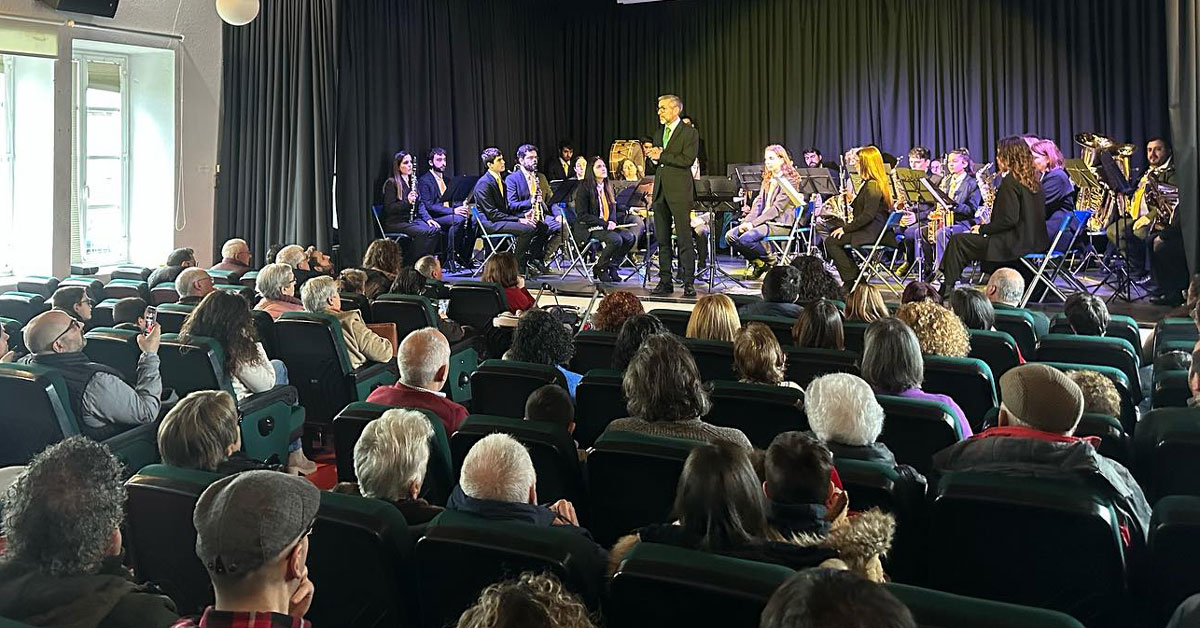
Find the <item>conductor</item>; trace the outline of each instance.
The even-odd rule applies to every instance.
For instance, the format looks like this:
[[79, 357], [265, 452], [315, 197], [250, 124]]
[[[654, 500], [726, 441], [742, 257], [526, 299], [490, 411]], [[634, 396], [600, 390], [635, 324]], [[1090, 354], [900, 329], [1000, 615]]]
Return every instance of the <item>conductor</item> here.
[[684, 104], [679, 96], [669, 94], [658, 97], [657, 112], [662, 127], [655, 139], [661, 141], [661, 145], [647, 149], [647, 156], [659, 163], [655, 176], [651, 209], [654, 213], [655, 232], [659, 243], [659, 283], [650, 293], [654, 295], [668, 295], [673, 293], [671, 236], [673, 227], [679, 253], [679, 277], [685, 297], [696, 297], [696, 292], [692, 282], [695, 269], [695, 252], [689, 214], [694, 202], [694, 186], [691, 167], [697, 156], [699, 141], [698, 131], [690, 125], [681, 124], [680, 115]]

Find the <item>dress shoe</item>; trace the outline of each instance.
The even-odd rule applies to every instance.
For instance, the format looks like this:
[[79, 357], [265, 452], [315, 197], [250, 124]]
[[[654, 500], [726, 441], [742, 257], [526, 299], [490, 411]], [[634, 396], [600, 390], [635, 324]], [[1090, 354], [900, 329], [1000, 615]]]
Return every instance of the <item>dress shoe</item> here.
[[669, 282], [660, 282], [650, 292], [651, 295], [662, 296], [670, 295], [674, 293], [673, 285]]
[[607, 277], [607, 281], [613, 283], [620, 283], [622, 279], [618, 271], [616, 266], [608, 266], [606, 273]]
[[683, 296], [686, 298], [697, 298], [697, 293], [694, 286], [690, 284], [686, 284], [683, 288]]
[[1185, 302], [1182, 295], [1172, 295], [1168, 294], [1162, 296], [1151, 298], [1150, 302], [1155, 305], [1164, 306], [1176, 307], [1183, 304]]

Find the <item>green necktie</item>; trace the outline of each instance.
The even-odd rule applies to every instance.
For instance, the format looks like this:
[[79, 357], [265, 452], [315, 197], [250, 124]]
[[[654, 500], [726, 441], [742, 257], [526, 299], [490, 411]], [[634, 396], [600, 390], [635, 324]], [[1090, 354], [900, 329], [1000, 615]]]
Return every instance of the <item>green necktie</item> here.
[[664, 134], [663, 145], [664, 149], [667, 145], [671, 136], [671, 128], [669, 125], [665, 125], [664, 130]]

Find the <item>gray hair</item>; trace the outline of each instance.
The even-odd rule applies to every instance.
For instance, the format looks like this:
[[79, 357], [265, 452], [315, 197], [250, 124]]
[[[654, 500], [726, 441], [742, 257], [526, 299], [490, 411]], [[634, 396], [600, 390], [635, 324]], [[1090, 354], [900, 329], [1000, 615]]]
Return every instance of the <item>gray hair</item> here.
[[676, 107], [682, 111], [684, 107], [684, 104], [682, 100], [678, 95], [672, 94], [665, 94], [658, 97], [657, 101], [667, 100], [671, 100]]
[[236, 255], [243, 251], [249, 252], [249, 247], [245, 240], [238, 238], [234, 238], [226, 241], [222, 246], [221, 253], [223, 258], [232, 259], [236, 257]]
[[366, 497], [397, 501], [410, 497], [414, 486], [419, 487], [424, 478], [430, 453], [430, 440], [434, 433], [428, 418], [420, 411], [405, 409], [392, 409], [385, 412], [377, 419], [368, 423], [355, 445], [353, 454], [355, 471], [362, 495]]
[[34, 457], [24, 474], [5, 492], [4, 500], [3, 524], [7, 539], [6, 559], [28, 563], [53, 576], [76, 576], [94, 573], [107, 554], [113, 534], [122, 521], [126, 493], [122, 480], [121, 465], [105, 446], [83, 436], [74, 436], [52, 445]]
[[281, 263], [273, 263], [266, 266], [258, 273], [255, 284], [256, 290], [266, 299], [279, 299], [284, 296], [282, 290], [294, 280], [294, 274], [291, 266]]
[[439, 263], [437, 258], [432, 255], [426, 255], [416, 261], [413, 267], [426, 278], [432, 278], [433, 271]]
[[1014, 269], [1005, 267], [995, 270], [989, 280], [987, 286], [989, 295], [994, 292], [994, 300], [1009, 305], [1015, 306], [1019, 304], [1025, 289], [1025, 281], [1022, 275]]
[[437, 328], [427, 327], [409, 333], [400, 344], [397, 360], [401, 381], [410, 386], [423, 387], [434, 379], [439, 368], [449, 363], [450, 349], [448, 341]]
[[805, 409], [811, 429], [822, 441], [854, 446], [865, 446], [875, 442], [883, 428], [884, 412], [868, 383], [858, 376], [845, 373], [833, 373], [815, 378], [805, 390]]
[[899, 319], [890, 317], [870, 323], [864, 335], [864, 349], [861, 359], [860, 373], [865, 380], [884, 394], [895, 394], [921, 385], [924, 377], [924, 363], [918, 338], [912, 328]]
[[299, 264], [305, 261], [306, 257], [306, 252], [304, 248], [298, 245], [293, 244], [285, 246], [279, 250], [276, 256], [275, 262], [286, 264], [294, 268], [298, 268]]
[[329, 306], [329, 300], [338, 294], [336, 283], [332, 277], [324, 276], [319, 276], [306, 281], [302, 287], [301, 298], [305, 310], [314, 313], [326, 312]]
[[460, 486], [467, 496], [477, 499], [515, 503], [528, 503], [530, 488], [536, 484], [536, 474], [529, 454], [523, 445], [511, 436], [503, 433], [496, 433], [483, 437], [470, 449], [463, 462], [460, 477]]
[[204, 269], [196, 267], [188, 267], [181, 271], [175, 281], [175, 288], [180, 297], [196, 296], [193, 293], [193, 284], [205, 278], [210, 278], [208, 272]]

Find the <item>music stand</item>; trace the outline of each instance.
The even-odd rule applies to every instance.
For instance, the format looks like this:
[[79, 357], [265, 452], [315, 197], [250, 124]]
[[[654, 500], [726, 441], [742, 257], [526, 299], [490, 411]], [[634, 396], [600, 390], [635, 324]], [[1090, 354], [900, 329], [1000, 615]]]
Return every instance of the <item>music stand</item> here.
[[446, 191], [442, 196], [442, 200], [450, 202], [452, 207], [461, 204], [468, 200], [473, 192], [475, 184], [482, 175], [457, 175], [452, 178], [451, 182]]
[[797, 169], [800, 179], [800, 185], [796, 186], [797, 192], [807, 195], [819, 194], [823, 199], [838, 195], [838, 189], [831, 172], [827, 168], [819, 167], [817, 168], [801, 168]]
[[573, 196], [578, 185], [581, 181], [577, 179], [569, 179], [567, 180], [562, 180], [558, 186], [554, 189], [547, 205], [551, 208], [560, 203], [567, 204], [569, 199]]
[[[896, 168], [893, 172], [893, 178], [898, 188], [897, 192], [902, 192], [907, 200], [913, 203], [939, 207], [945, 211], [952, 213], [955, 206], [953, 199], [934, 186], [924, 171], [907, 168]], [[924, 258], [923, 251], [919, 248], [923, 245], [919, 242], [914, 242], [914, 254], [918, 277], [924, 277], [924, 270], [923, 266]]]
[[743, 191], [748, 193], [761, 191], [763, 180], [763, 164], [740, 164], [733, 168], [733, 175], [729, 178], [737, 180]]
[[[719, 266], [716, 253], [716, 238], [720, 235], [718, 227], [723, 227], [725, 214], [736, 212], [740, 214], [742, 208], [735, 202], [739, 199], [737, 186], [729, 177], [706, 176], [694, 181], [694, 200], [702, 209], [713, 213], [713, 220], [710, 226], [708, 264], [697, 276], [708, 276], [708, 292], [712, 293], [715, 285], [731, 281], [744, 289], [746, 286]], [[691, 228], [689, 224], [686, 228]]]
[[1128, 196], [1134, 194], [1135, 188], [1118, 165], [1110, 151], [1103, 151], [1098, 154], [1097, 180], [1110, 191], [1108, 202], [1111, 206], [1109, 220], [1109, 224], [1115, 225], [1116, 240], [1111, 250], [1112, 255], [1106, 254], [1106, 258], [1116, 257], [1121, 259], [1121, 264], [1109, 267], [1106, 276], [1094, 287], [1093, 294], [1103, 285], [1110, 285], [1114, 292], [1108, 297], [1107, 303], [1118, 297], [1129, 303], [1135, 300], [1134, 289], [1143, 292], [1137, 299], [1145, 297], [1147, 292], [1135, 283], [1128, 270], [1129, 262], [1126, 227], [1131, 225], [1133, 221], [1127, 210]]

